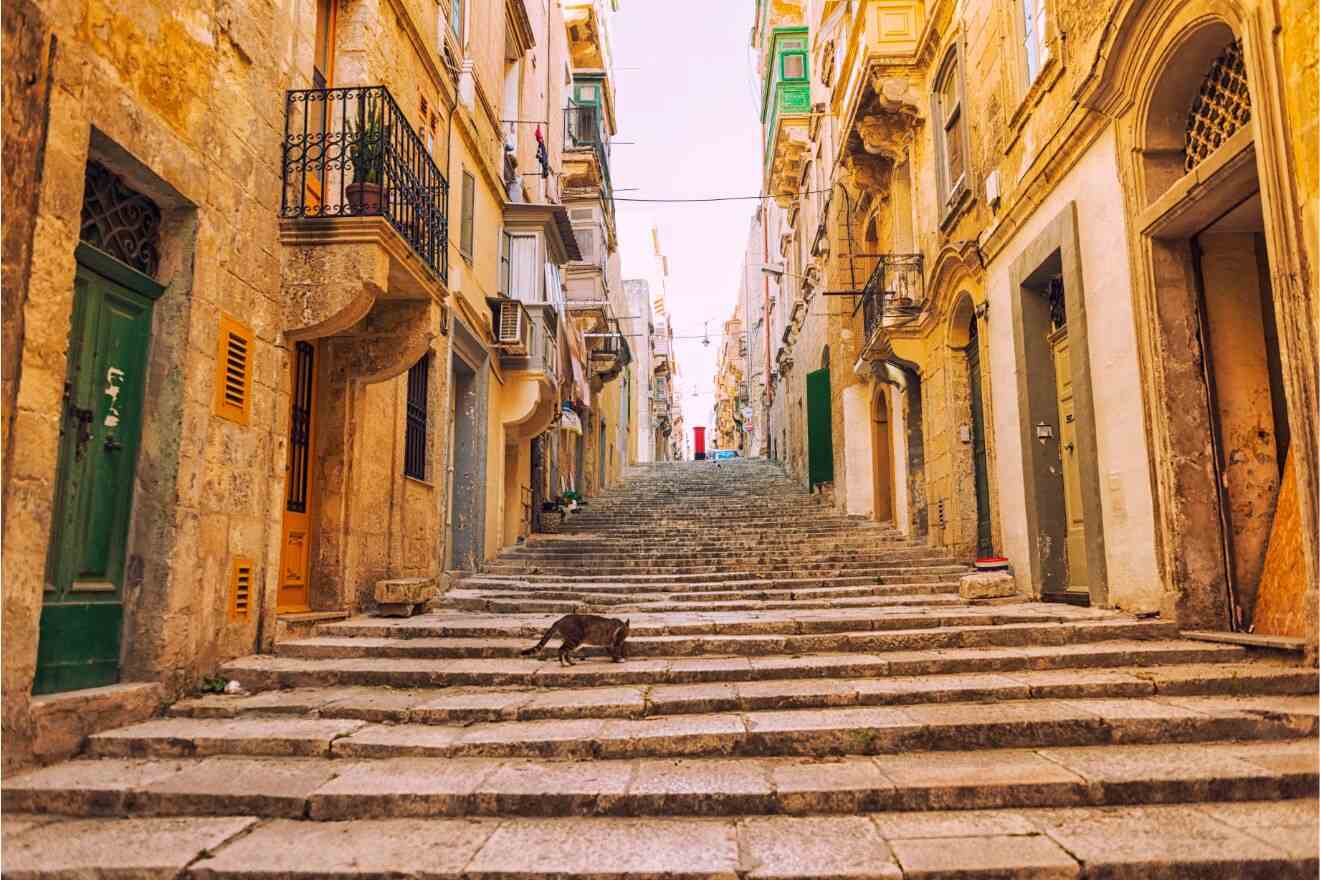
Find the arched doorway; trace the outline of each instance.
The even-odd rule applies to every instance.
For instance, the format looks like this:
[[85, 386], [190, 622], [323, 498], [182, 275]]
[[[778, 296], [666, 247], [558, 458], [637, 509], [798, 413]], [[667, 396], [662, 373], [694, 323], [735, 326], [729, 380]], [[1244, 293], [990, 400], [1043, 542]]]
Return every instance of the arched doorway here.
[[[1304, 596], [1315, 561], [1298, 537], [1308, 532], [1297, 478], [1312, 475], [1316, 448], [1306, 428], [1312, 416], [1290, 409], [1288, 399], [1313, 400], [1314, 334], [1305, 305], [1274, 281], [1292, 277], [1300, 255], [1293, 249], [1290, 206], [1294, 184], [1279, 169], [1286, 151], [1277, 148], [1271, 96], [1278, 88], [1270, 52], [1247, 22], [1219, 21], [1191, 8], [1163, 12], [1153, 31], [1163, 36], [1131, 65], [1147, 67], [1132, 79], [1141, 85], [1123, 133], [1128, 140], [1131, 214], [1141, 219], [1131, 238], [1142, 264], [1133, 289], [1152, 387], [1147, 397], [1156, 460], [1171, 463], [1156, 470], [1165, 572], [1184, 626], [1228, 627], [1268, 634], [1301, 636], [1307, 631]], [[1296, 370], [1309, 359], [1310, 375]]]
[[893, 448], [889, 400], [890, 386], [882, 382], [877, 382], [873, 393], [872, 408], [872, 434], [874, 497], [874, 518], [880, 522], [894, 522], [894, 491]]

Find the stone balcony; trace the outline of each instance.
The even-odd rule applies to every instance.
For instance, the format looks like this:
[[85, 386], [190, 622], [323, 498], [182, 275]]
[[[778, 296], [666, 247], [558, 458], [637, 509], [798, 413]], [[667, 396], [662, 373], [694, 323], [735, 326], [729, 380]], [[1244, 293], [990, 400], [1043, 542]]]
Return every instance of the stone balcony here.
[[320, 337], [342, 332], [364, 318], [380, 300], [413, 304], [421, 320], [430, 320], [429, 311], [448, 295], [447, 181], [385, 86], [358, 87], [296, 90], [286, 92], [286, 133], [282, 149], [282, 189], [280, 213], [281, 269], [286, 311], [284, 325], [291, 338]]

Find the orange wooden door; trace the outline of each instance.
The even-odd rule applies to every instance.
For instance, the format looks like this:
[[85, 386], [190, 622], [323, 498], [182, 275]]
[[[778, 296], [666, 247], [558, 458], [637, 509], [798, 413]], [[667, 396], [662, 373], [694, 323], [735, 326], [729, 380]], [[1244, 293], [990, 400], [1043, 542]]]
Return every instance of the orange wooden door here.
[[309, 579], [314, 498], [315, 459], [315, 390], [316, 346], [314, 342], [295, 342], [291, 371], [292, 389], [290, 410], [288, 452], [286, 468], [286, 501], [283, 519], [277, 610], [281, 612], [310, 611]]

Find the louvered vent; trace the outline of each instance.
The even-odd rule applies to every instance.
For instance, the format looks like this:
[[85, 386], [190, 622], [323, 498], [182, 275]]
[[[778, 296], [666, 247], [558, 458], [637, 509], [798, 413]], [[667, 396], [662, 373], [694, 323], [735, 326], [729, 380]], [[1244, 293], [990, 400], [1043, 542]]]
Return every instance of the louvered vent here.
[[528, 329], [526, 312], [520, 303], [513, 299], [499, 303], [497, 314], [497, 342], [506, 354], [527, 355], [527, 337]]
[[236, 620], [246, 619], [249, 615], [253, 582], [253, 567], [250, 560], [242, 557], [237, 557], [232, 560], [230, 576], [230, 603], [229, 610], [230, 618]]
[[216, 415], [242, 425], [248, 424], [251, 404], [251, 379], [253, 352], [253, 335], [251, 329], [226, 316], [221, 316], [216, 381]]

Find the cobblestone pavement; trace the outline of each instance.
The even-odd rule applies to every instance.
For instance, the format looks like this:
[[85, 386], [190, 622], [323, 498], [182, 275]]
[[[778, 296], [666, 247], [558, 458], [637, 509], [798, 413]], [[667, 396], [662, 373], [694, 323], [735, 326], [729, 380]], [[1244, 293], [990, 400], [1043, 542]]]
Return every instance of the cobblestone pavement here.
[[[967, 567], [876, 524], [838, 515], [762, 462], [650, 465], [551, 534], [538, 536], [457, 585], [434, 612], [408, 619], [353, 618], [224, 668], [252, 693], [177, 702], [165, 717], [92, 737], [82, 758], [4, 780], [4, 877], [366, 878], [846, 878], [1315, 877], [1317, 873], [1317, 676], [1315, 670], [1264, 660], [1237, 647], [1183, 640], [1172, 623], [1058, 604], [961, 602], [957, 585]], [[559, 666], [551, 644], [540, 659], [518, 656], [559, 615], [576, 609], [631, 619], [630, 660], [616, 665], [592, 650], [574, 667]]]

